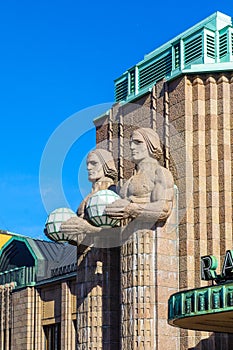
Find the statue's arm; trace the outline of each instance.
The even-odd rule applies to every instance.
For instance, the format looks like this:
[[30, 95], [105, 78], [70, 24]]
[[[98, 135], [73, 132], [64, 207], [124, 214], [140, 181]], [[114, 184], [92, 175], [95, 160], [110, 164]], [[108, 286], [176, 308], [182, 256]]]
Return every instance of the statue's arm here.
[[173, 197], [174, 191], [173, 186], [169, 188], [166, 186], [165, 188], [161, 183], [157, 183], [154, 190], [152, 194], [155, 198], [150, 202], [145, 204], [137, 203], [130, 203], [126, 209], [131, 217], [137, 217], [143, 220], [156, 222], [159, 221], [163, 221], [167, 219], [171, 213], [173, 201]]
[[141, 203], [137, 201], [137, 203], [131, 201], [127, 198], [118, 200], [109, 205], [106, 209], [106, 213], [111, 216], [115, 218], [134, 218], [138, 217], [144, 220], [156, 222], [157, 221], [162, 221], [166, 220], [171, 213], [174, 193], [174, 185], [173, 178], [171, 174], [166, 168], [161, 167], [156, 171], [154, 183], [155, 184], [151, 194], [151, 201], [148, 203]]
[[173, 177], [170, 171], [164, 167], [160, 167], [156, 173], [155, 181], [155, 185], [153, 190], [151, 194], [151, 202], [146, 204], [141, 208], [143, 216], [149, 219], [153, 219], [156, 221], [162, 221], [166, 220], [169, 216], [171, 212], [173, 203], [174, 195], [174, 184]]

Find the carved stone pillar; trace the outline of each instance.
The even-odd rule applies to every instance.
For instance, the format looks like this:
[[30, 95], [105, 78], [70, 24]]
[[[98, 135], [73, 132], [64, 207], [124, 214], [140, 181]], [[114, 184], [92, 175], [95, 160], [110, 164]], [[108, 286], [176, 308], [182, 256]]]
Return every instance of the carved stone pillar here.
[[138, 223], [134, 226], [134, 230], [127, 240], [123, 245], [121, 249], [121, 283], [122, 305], [122, 350], [137, 350], [141, 349], [146, 350], [179, 349], [178, 335], [178, 331], [167, 325], [167, 301], [170, 295], [178, 290], [178, 251], [177, 232], [168, 225], [164, 227], [156, 226], [154, 230], [145, 228], [145, 224]]
[[119, 348], [119, 323], [120, 319], [119, 286], [119, 248], [106, 249], [102, 248], [86, 247], [82, 252], [78, 251], [77, 280], [77, 324], [78, 340], [77, 349], [88, 350], [88, 349], [109, 350]]
[[156, 311], [155, 298], [156, 293], [155, 270], [155, 254], [156, 250], [154, 236], [154, 232], [149, 230], [136, 230], [131, 236], [126, 243], [122, 246], [121, 253], [122, 256], [121, 260], [122, 316], [122, 349], [126, 350], [127, 349], [156, 349], [155, 344], [156, 344], [155, 335], [156, 322], [155, 315]]

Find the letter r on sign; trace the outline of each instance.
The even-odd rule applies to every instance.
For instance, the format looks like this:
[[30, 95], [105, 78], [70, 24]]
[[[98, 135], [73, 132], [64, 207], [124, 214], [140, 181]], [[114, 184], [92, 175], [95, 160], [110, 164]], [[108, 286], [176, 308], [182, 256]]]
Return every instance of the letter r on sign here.
[[211, 255], [209, 255], [201, 257], [201, 279], [204, 280], [213, 280], [217, 277], [216, 270], [218, 264], [217, 261], [216, 257]]

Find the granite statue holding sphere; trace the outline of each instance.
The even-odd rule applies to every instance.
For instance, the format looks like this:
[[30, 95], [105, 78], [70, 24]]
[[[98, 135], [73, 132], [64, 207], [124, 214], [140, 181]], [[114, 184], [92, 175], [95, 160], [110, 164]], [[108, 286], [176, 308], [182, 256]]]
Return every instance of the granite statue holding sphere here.
[[[82, 239], [83, 234], [92, 233], [98, 233], [100, 229], [97, 227], [100, 214], [102, 214], [102, 219], [105, 219], [105, 225], [111, 223], [115, 224], [116, 220], [112, 219], [108, 220], [107, 216], [100, 213], [100, 209], [104, 210], [103, 205], [97, 207], [97, 200], [94, 205], [95, 212], [92, 213], [90, 204], [96, 199], [100, 199], [103, 203], [103, 199], [108, 203], [119, 198], [119, 197], [116, 193], [116, 188], [115, 184], [117, 180], [117, 172], [113, 158], [110, 152], [103, 149], [96, 149], [89, 152], [86, 163], [87, 165], [88, 179], [92, 184], [91, 192], [85, 197], [77, 209], [76, 213], [69, 208], [59, 208], [50, 213], [47, 219], [44, 232], [51, 239], [57, 241], [68, 241], [75, 244]], [[102, 193], [102, 198], [96, 197], [96, 193]], [[77, 234], [81, 235], [78, 240]], [[100, 220], [98, 224], [102, 224]]]
[[[77, 213], [61, 224], [60, 230], [69, 240], [79, 242], [78, 235], [98, 234], [99, 232], [107, 227], [114, 227], [122, 226], [122, 223], [128, 223], [135, 219], [152, 225], [157, 222], [165, 222], [171, 213], [173, 204], [174, 184], [172, 175], [170, 171], [164, 167], [160, 165], [159, 160], [162, 154], [159, 137], [155, 131], [149, 128], [139, 128], [132, 132], [130, 140], [131, 159], [135, 166], [135, 173], [119, 190], [119, 196], [116, 192], [117, 172], [112, 154], [104, 149], [97, 149], [90, 152], [87, 158], [87, 164], [88, 178], [92, 185], [92, 191], [82, 202], [78, 208]], [[96, 213], [94, 213], [95, 207], [90, 210], [90, 203], [91, 201], [96, 203]], [[102, 208], [101, 213], [97, 212], [99, 208]], [[102, 217], [106, 220], [103, 222]]]
[[112, 202], [119, 198], [116, 192], [117, 171], [115, 165], [114, 160], [110, 152], [103, 149], [95, 149], [88, 154], [87, 159], [88, 180], [92, 183], [92, 188], [91, 193], [86, 196], [77, 209], [77, 216], [73, 217], [61, 224], [61, 231], [69, 237], [70, 235], [74, 239], [75, 235], [84, 234], [94, 234], [100, 232], [101, 228], [100, 226], [107, 227], [111, 227], [115, 225], [117, 220], [111, 219], [104, 213], [104, 209], [107, 204]]
[[132, 133], [130, 141], [130, 147], [132, 160], [135, 165], [135, 173], [123, 186], [120, 191], [120, 195], [122, 199], [116, 201], [106, 207], [106, 213], [112, 217], [120, 219], [131, 219], [138, 218], [141, 220], [153, 223], [166, 220], [170, 214], [172, 209], [174, 188], [173, 178], [171, 172], [159, 164], [159, 160], [162, 154], [162, 152], [158, 135], [154, 130], [147, 128], [139, 128]]
[[[172, 211], [173, 205], [174, 187], [173, 178], [170, 171], [161, 165], [159, 161], [162, 155], [162, 151], [158, 134], [154, 130], [147, 128], [138, 128], [131, 133], [130, 140], [131, 159], [135, 167], [133, 175], [119, 189], [116, 167], [111, 152], [101, 149], [97, 149], [89, 153], [87, 159], [88, 178], [92, 185], [91, 193], [82, 201], [76, 213], [71, 213], [69, 218], [63, 221], [59, 228], [59, 234], [72, 244], [77, 245], [77, 326], [78, 348], [101, 348], [104, 343], [109, 345], [108, 349], [112, 348], [111, 340], [115, 338], [115, 344], [122, 344], [122, 349], [137, 349], [139, 336], [142, 344], [147, 344], [146, 349], [155, 349], [155, 330], [158, 324], [158, 318], [165, 319], [164, 306], [162, 317], [155, 301], [156, 294], [164, 295], [165, 285], [159, 287], [157, 283], [160, 274], [156, 275], [159, 269], [164, 262], [164, 250], [171, 246], [175, 247], [172, 235], [168, 232], [166, 223]], [[172, 255], [170, 261], [175, 262]]]

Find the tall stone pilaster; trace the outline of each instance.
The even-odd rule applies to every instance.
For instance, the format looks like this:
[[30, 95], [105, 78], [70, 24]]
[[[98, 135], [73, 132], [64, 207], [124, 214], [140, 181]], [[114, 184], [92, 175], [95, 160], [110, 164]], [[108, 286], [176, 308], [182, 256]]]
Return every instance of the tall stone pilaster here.
[[83, 251], [78, 253], [77, 278], [77, 324], [78, 340], [77, 349], [84, 350], [93, 349], [104, 350], [119, 349], [119, 318], [120, 312], [119, 289], [119, 252], [118, 248], [109, 249], [89, 247], [85, 247]]
[[167, 325], [167, 300], [170, 295], [178, 290], [178, 246], [177, 233], [176, 229], [168, 231], [166, 227], [161, 227], [157, 226], [153, 229], [146, 229], [146, 223], [141, 224], [136, 224], [132, 233], [123, 245], [121, 249], [121, 284], [122, 306], [122, 350], [137, 350], [141, 349], [145, 350], [158, 349], [156, 350], [169, 349], [179, 349], [178, 332], [176, 329], [172, 328]]

